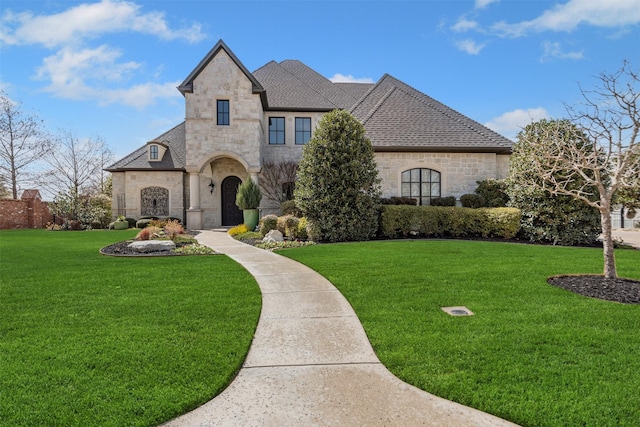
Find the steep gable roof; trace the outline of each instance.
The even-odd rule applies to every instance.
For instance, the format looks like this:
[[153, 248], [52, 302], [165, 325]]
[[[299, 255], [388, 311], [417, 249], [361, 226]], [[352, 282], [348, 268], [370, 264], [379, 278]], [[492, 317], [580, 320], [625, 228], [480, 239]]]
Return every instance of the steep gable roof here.
[[141, 147], [105, 169], [106, 171], [115, 172], [126, 170], [184, 170], [186, 162], [185, 123], [183, 122], [151, 141], [163, 144], [167, 149], [161, 161], [156, 161], [150, 162], [148, 159], [147, 144]]
[[510, 153], [513, 142], [508, 139], [389, 75], [385, 74], [351, 109], [352, 114], [363, 123], [368, 137], [377, 151], [462, 151]]
[[329, 111], [339, 107], [320, 92], [307, 84], [280, 64], [274, 61], [271, 61], [252, 73], [258, 80], [265, 89], [268, 95], [268, 110], [286, 110], [293, 111], [297, 110], [316, 111]]
[[247, 69], [242, 63], [221, 39], [216, 44], [192, 71], [178, 88], [183, 94], [189, 92], [189, 93], [193, 92], [193, 81], [209, 63], [219, 52], [220, 50], [224, 50], [227, 54], [241, 70], [251, 82], [252, 84], [253, 93], [264, 93], [264, 89], [255, 77]]

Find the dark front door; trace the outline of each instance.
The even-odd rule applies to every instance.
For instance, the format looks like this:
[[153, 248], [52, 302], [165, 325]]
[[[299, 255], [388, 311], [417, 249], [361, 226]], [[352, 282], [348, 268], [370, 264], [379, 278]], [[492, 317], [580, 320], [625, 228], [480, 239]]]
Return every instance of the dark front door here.
[[241, 210], [235, 204], [237, 189], [241, 182], [240, 178], [233, 176], [229, 176], [222, 181], [221, 197], [222, 215], [222, 226], [235, 226], [243, 223], [243, 215]]

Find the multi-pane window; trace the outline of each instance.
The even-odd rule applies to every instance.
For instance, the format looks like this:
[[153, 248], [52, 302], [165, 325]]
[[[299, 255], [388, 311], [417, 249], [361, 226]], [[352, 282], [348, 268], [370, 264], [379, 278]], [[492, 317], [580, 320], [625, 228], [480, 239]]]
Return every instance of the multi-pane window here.
[[307, 143], [311, 137], [311, 118], [305, 118], [295, 117], [295, 144], [302, 145]]
[[217, 125], [229, 125], [230, 122], [229, 117], [229, 100], [217, 100]]
[[413, 198], [417, 200], [419, 205], [430, 205], [432, 198], [441, 197], [441, 173], [435, 170], [423, 168], [417, 168], [402, 172], [401, 179], [401, 196]]
[[285, 121], [284, 117], [269, 117], [269, 144], [285, 144]]
[[158, 160], [158, 146], [156, 145], [151, 145], [149, 148], [149, 156], [150, 160]]

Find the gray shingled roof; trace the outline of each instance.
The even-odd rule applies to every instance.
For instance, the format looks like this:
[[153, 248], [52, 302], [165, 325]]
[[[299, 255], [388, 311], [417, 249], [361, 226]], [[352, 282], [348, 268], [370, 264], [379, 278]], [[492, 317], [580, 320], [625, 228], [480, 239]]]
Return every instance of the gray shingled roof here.
[[183, 122], [151, 141], [163, 143], [168, 148], [160, 162], [148, 162], [147, 145], [142, 146], [135, 151], [105, 169], [110, 172], [115, 172], [125, 170], [185, 170], [186, 149], [185, 136], [185, 123]]
[[[264, 109], [286, 111], [328, 111], [338, 108], [350, 110], [364, 125], [368, 136], [377, 151], [461, 151], [510, 153], [513, 142], [386, 73], [376, 84], [350, 83], [333, 83], [298, 60], [286, 60], [279, 63], [271, 61], [250, 74], [221, 39], [185, 80], [179, 88], [183, 93], [191, 90], [193, 80], [217, 53], [220, 49], [224, 49], [253, 83], [254, 93], [260, 93]], [[131, 170], [184, 170], [186, 149], [185, 140], [185, 126], [184, 122], [153, 140], [166, 144], [168, 148], [161, 162], [148, 162], [146, 144], [107, 168], [108, 171]]]
[[509, 153], [513, 144], [510, 140], [387, 74], [385, 74], [375, 86], [351, 108], [352, 114], [364, 124], [368, 136], [377, 151], [471, 151]]

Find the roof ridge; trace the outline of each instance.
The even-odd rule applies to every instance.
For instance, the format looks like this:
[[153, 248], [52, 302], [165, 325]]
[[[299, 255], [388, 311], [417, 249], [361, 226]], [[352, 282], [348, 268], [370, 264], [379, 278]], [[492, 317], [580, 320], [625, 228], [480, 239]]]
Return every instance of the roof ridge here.
[[362, 122], [363, 125], [371, 118], [380, 107], [391, 95], [397, 88], [393, 85], [381, 98], [378, 102], [368, 113], [365, 117]]
[[329, 81], [329, 83], [333, 83], [307, 65], [302, 62], [298, 60], [284, 60], [277, 63], [280, 67], [282, 69], [308, 88], [328, 102], [336, 108], [341, 108], [337, 105], [333, 101], [329, 99], [322, 93], [301, 79], [295, 74], [290, 71], [282, 65], [283, 62], [288, 61], [294, 61], [298, 62], [314, 72], [323, 78]]
[[370, 87], [364, 95], [360, 97], [360, 98], [349, 110], [349, 112], [353, 113], [364, 101], [387, 77], [392, 77], [387, 73], [385, 73], [378, 81]]
[[[435, 99], [402, 81], [392, 76], [388, 75], [390, 77], [394, 80], [397, 85], [398, 89], [420, 102], [432, 108], [449, 118], [461, 124], [474, 132], [479, 134], [495, 142], [500, 143], [497, 139], [496, 136], [510, 142], [507, 138], [488, 128], [480, 123], [469, 117]], [[469, 122], [470, 122], [481, 127], [479, 128], [470, 125]], [[422, 96], [417, 96], [414, 92], [418, 93]], [[431, 101], [426, 103], [425, 98]], [[453, 116], [450, 112], [456, 113]], [[491, 132], [485, 132], [485, 129], [489, 131]]]

